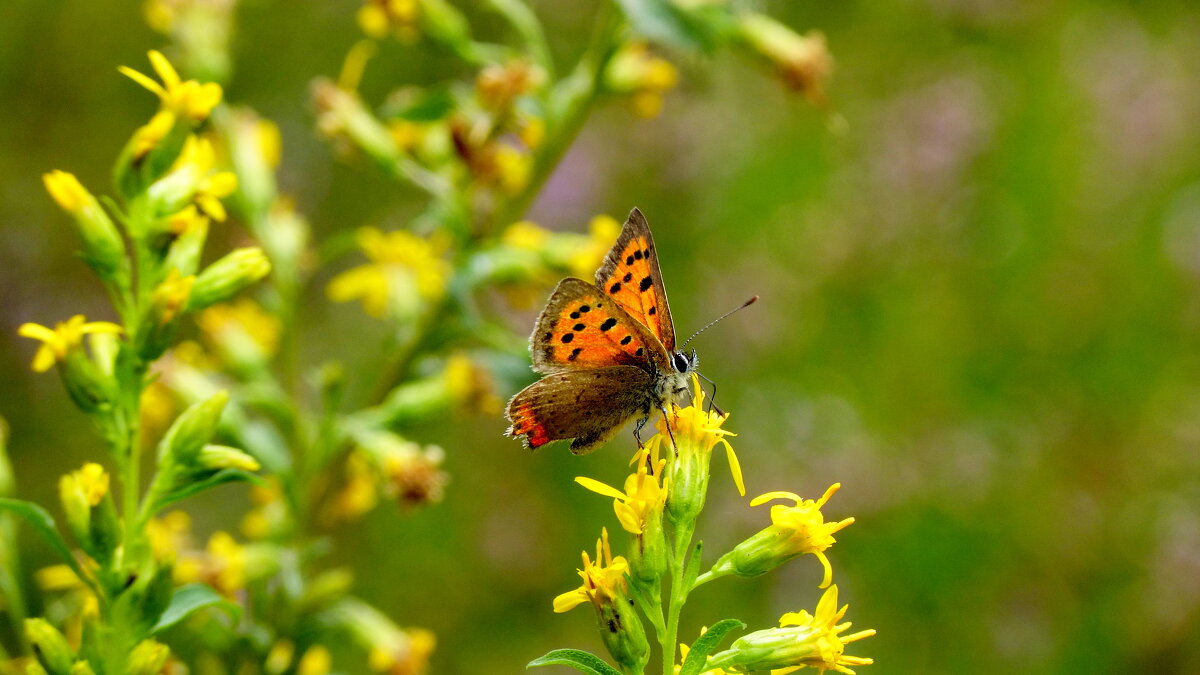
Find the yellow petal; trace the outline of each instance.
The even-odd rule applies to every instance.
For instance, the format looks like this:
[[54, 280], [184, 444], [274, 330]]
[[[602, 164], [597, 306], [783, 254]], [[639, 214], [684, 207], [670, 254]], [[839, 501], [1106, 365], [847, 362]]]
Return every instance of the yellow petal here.
[[161, 85], [142, 73], [125, 66], [118, 67], [119, 72], [125, 75], [161, 98], [166, 98], [166, 92]]
[[47, 344], [43, 344], [36, 353], [31, 366], [32, 370], [36, 372], [45, 372], [54, 366], [56, 359], [54, 350]]
[[803, 501], [796, 493], [781, 491], [772, 491], [761, 495], [753, 499], [750, 503], [751, 506], [756, 506], [775, 499], [787, 499], [795, 501], [797, 505]]
[[553, 600], [554, 613], [564, 613], [584, 602], [588, 600], [586, 592], [581, 586], [580, 588], [561, 594]]
[[723, 439], [720, 442], [724, 444], [727, 453], [727, 457], [736, 487], [737, 487], [740, 495], [744, 497], [746, 495], [743, 477], [739, 461], [731, 445]]
[[590, 490], [599, 494], [617, 499], [626, 499], [626, 494], [608, 485], [596, 480], [586, 477], [581, 476], [574, 479], [577, 483]]
[[156, 50], [152, 50], [147, 53], [152, 66], [162, 81], [168, 91], [176, 87], [180, 84], [180, 78], [177, 72], [164, 55]]
[[57, 334], [51, 328], [34, 323], [24, 323], [18, 329], [18, 335], [24, 337], [35, 339], [48, 343], [57, 340]]

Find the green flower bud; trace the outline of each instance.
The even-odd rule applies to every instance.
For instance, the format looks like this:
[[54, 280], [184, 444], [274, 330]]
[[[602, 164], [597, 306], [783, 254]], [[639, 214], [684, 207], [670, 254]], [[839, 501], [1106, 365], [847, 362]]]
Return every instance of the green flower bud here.
[[75, 658], [75, 654], [60, 631], [44, 619], [39, 618], [25, 619], [24, 625], [26, 636], [33, 647], [38, 660], [50, 675], [69, 675]]
[[627, 599], [622, 602], [605, 603], [597, 606], [597, 614], [599, 630], [603, 641], [613, 659], [631, 672], [643, 672], [648, 661], [649, 653], [648, 641], [639, 617]]
[[97, 274], [105, 281], [128, 280], [129, 272], [124, 242], [115, 225], [93, 195], [81, 185], [74, 175], [61, 171], [54, 171], [43, 175], [44, 185], [55, 201], [74, 218], [82, 239], [84, 258]]
[[171, 462], [184, 466], [194, 466], [197, 462], [197, 458], [202, 448], [212, 439], [221, 415], [229, 399], [228, 392], [219, 391], [210, 398], [191, 406], [179, 416], [159, 443], [158, 456], [160, 465]]
[[60, 374], [65, 388], [74, 403], [85, 413], [93, 414], [109, 410], [114, 396], [112, 379], [106, 376], [82, 349], [76, 349], [67, 353], [61, 362]]
[[213, 263], [198, 275], [188, 303], [189, 310], [199, 310], [231, 298], [245, 288], [264, 278], [271, 271], [271, 264], [260, 247], [250, 247], [237, 249]]
[[155, 675], [160, 672], [170, 656], [171, 652], [167, 646], [152, 639], [146, 639], [135, 646], [130, 655], [127, 673], [131, 675]]
[[258, 471], [261, 464], [253, 457], [238, 449], [221, 445], [210, 444], [203, 447], [198, 456], [198, 464], [205, 469], [210, 470], [237, 469], [250, 472]]
[[49, 675], [44, 667], [37, 661], [28, 662], [24, 671], [26, 675]]
[[71, 671], [71, 675], [97, 675], [87, 660], [81, 660], [75, 662], [72, 666]]
[[[119, 193], [126, 201], [133, 201], [144, 194], [148, 187], [164, 176], [174, 163], [184, 146], [190, 131], [190, 125], [180, 120], [170, 111], [160, 111], [154, 115], [147, 124], [137, 129], [119, 156], [114, 167], [114, 182]], [[142, 233], [132, 233], [136, 238]]]

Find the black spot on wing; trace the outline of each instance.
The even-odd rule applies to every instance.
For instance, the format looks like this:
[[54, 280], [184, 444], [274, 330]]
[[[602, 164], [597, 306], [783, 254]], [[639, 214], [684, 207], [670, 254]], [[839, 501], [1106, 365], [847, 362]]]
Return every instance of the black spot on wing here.
[[591, 307], [588, 305], [584, 305], [580, 306], [578, 311], [582, 313], [586, 313], [590, 311]]
[[648, 309], [647, 314], [648, 316], [652, 316], [656, 314], [657, 310], [656, 306], [652, 306]]
[[627, 283], [631, 281], [632, 279], [632, 273], [626, 273], [623, 278], [623, 282]]
[[622, 283], [618, 282], [613, 284], [610, 288], [610, 293], [614, 294], [618, 293], [621, 289], [621, 284]]
[[628, 265], [632, 265], [636, 258], [632, 255], [628, 255], [626, 259], [626, 264]]
[[647, 276], [641, 280], [639, 288], [641, 292], [645, 292], [652, 286], [653, 282], [652, 277]]
[[602, 331], [607, 331], [614, 327], [617, 323], [617, 319], [610, 317], [599, 326]]
[[[644, 257], [644, 253], [642, 250], [638, 250], [632, 255], [632, 260], [640, 260]], [[632, 264], [632, 261], [629, 263]]]
[[583, 350], [581, 347], [572, 350], [571, 354], [568, 357], [568, 361], [572, 361], [576, 360], [579, 355]]
[[579, 319], [581, 315], [580, 314], [579, 312], [573, 312], [569, 315], [571, 319]]
[[570, 343], [574, 337], [574, 333], [568, 333], [563, 335], [561, 339], [561, 343]]
[[626, 335], [620, 342], [620, 344], [624, 345], [628, 345], [631, 341], [632, 340], [632, 336], [630, 335]]
[[582, 323], [578, 323], [573, 326], [573, 330], [576, 331], [583, 331], [586, 326]]

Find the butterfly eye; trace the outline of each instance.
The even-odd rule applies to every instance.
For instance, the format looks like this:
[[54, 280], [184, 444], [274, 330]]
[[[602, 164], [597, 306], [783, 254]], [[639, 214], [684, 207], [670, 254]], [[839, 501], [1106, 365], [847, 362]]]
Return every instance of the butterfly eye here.
[[677, 371], [678, 372], [683, 373], [687, 372], [691, 367], [691, 361], [688, 356], [681, 352], [675, 352], [672, 356], [672, 364]]

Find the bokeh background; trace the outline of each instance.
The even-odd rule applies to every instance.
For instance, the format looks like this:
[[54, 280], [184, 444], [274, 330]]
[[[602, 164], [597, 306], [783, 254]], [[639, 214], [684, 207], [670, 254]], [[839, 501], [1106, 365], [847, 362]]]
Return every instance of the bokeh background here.
[[[681, 58], [684, 79], [657, 119], [640, 120], [618, 105], [599, 110], [529, 215], [547, 228], [582, 231], [591, 216], [642, 207], [654, 228], [679, 330], [685, 334], [756, 292], [762, 302], [698, 339], [703, 371], [718, 382], [751, 494], [783, 488], [816, 498], [834, 480], [845, 485], [825, 511], [858, 519], [830, 553], [854, 625], [880, 632], [851, 651], [877, 659], [867, 672], [1200, 672], [1200, 11], [1194, 2], [1072, 2], [1064, 0], [882, 0], [874, 2], [769, 2], [763, 8], [798, 30], [824, 30], [837, 64], [829, 95], [836, 116], [816, 111], [755, 66], [732, 55]], [[20, 496], [53, 505], [57, 476], [100, 454], [99, 444], [54, 377], [29, 372], [35, 344], [14, 336], [20, 322], [109, 317], [102, 291], [75, 255], [76, 235], [41, 187], [41, 173], [61, 167], [99, 188], [130, 129], [150, 115], [154, 101], [114, 69], [123, 64], [145, 69], [145, 50], [162, 46], [133, 1], [5, 0], [0, 33], [0, 411], [10, 422]], [[531, 455], [503, 437], [499, 418], [429, 424], [411, 435], [446, 447], [452, 482], [442, 503], [414, 512], [384, 507], [336, 536], [337, 558], [356, 572], [357, 589], [404, 625], [428, 626], [438, 634], [435, 673], [511, 673], [553, 646], [602, 649], [588, 613], [551, 614], [552, 597], [577, 585], [578, 551], [592, 546], [601, 525], [615, 526], [609, 502], [572, 483], [576, 474], [619, 482], [631, 447], [627, 437], [584, 459], [557, 448]], [[365, 224], [395, 226], [417, 210], [418, 197], [362, 166], [339, 163], [315, 132], [307, 87], [315, 76], [336, 74], [347, 47], [359, 38], [351, 0], [247, 0], [239, 10], [229, 100], [251, 105], [280, 124], [285, 144], [280, 182], [323, 239]], [[693, 596], [681, 637], [729, 614], [759, 626], [818, 600], [819, 565], [806, 557], [769, 576], [708, 585]], [[338, 357], [355, 373], [383, 358], [370, 348], [373, 325], [357, 308], [323, 302], [324, 277], [310, 291], [306, 352], [313, 363]], [[369, 100], [399, 84], [433, 82], [457, 74], [456, 66], [426, 49], [391, 44], [372, 62], [362, 89]], [[709, 510], [699, 536], [714, 553], [758, 529], [767, 515], [738, 498], [718, 457]], [[588, 29], [590, 3], [535, 1], [559, 53], [570, 56]], [[244, 488], [228, 487], [190, 507], [200, 531], [231, 527], [244, 509]], [[51, 555], [27, 532], [27, 567], [48, 563]], [[513, 331], [526, 333], [533, 312], [512, 314]], [[483, 33], [492, 18], [464, 6]], [[506, 396], [528, 381], [500, 381]]]

